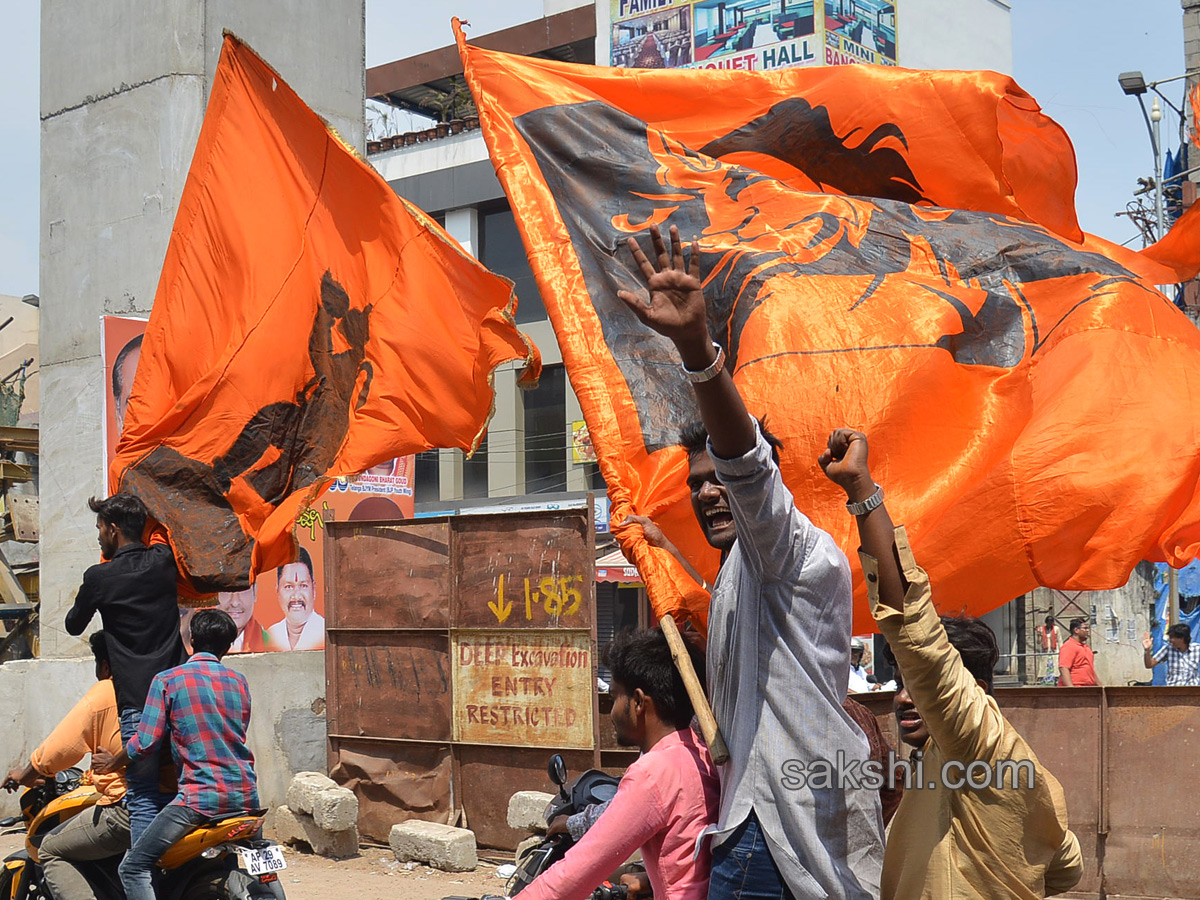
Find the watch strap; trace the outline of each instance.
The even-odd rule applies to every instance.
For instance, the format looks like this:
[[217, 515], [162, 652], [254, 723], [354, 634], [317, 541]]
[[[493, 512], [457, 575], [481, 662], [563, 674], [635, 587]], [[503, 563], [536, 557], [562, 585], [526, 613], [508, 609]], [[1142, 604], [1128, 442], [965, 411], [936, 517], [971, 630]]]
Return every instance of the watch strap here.
[[870, 497], [863, 501], [846, 503], [847, 510], [851, 515], [858, 516], [865, 515], [883, 504], [884, 496], [883, 488], [880, 485], [876, 484], [876, 490]]
[[725, 353], [723, 349], [717, 342], [713, 341], [712, 346], [717, 355], [712, 363], [702, 370], [696, 371], [691, 370], [681, 364], [681, 368], [690, 382], [695, 383], [702, 383], [712, 380], [723, 370], [725, 361]]

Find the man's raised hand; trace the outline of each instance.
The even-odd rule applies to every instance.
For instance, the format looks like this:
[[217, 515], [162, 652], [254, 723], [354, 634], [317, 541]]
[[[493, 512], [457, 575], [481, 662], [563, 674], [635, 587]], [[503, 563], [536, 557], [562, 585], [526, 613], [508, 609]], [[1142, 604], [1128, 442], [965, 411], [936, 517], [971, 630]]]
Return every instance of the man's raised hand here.
[[868, 452], [868, 442], [865, 434], [846, 428], [840, 428], [833, 431], [828, 440], [828, 447], [819, 455], [818, 462], [829, 479], [843, 488], [852, 501], [861, 501], [872, 495], [876, 488], [869, 471]]
[[690, 264], [686, 267], [678, 230], [673, 224], [670, 228], [670, 248], [667, 247], [657, 226], [651, 226], [650, 234], [657, 265], [647, 257], [634, 237], [629, 237], [628, 246], [647, 284], [648, 293], [619, 291], [618, 296], [644, 324], [673, 341], [680, 351], [684, 364], [693, 369], [702, 369], [711, 362], [713, 355], [707, 324], [707, 311], [699, 275], [699, 251], [697, 242], [693, 241], [689, 250]]

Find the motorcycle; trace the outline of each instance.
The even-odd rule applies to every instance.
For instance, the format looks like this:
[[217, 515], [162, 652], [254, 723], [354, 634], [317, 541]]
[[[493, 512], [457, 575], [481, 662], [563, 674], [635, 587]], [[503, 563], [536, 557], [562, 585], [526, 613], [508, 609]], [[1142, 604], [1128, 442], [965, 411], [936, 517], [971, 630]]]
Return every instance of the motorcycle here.
[[[163, 900], [286, 900], [277, 872], [287, 867], [280, 846], [259, 836], [266, 810], [251, 811], [214, 817], [200, 824], [166, 851], [159, 861], [156, 876], [156, 895]], [[91, 785], [83, 784], [80, 769], [67, 769], [44, 783], [28, 789], [20, 797], [21, 816], [0, 820], [0, 828], [26, 831], [25, 848], [4, 858], [0, 872], [0, 897], [4, 900], [51, 900], [38, 859], [38, 850], [45, 836], [62, 824], [95, 805], [100, 796]], [[125, 900], [117, 869], [121, 856], [74, 864], [92, 886], [98, 900]]]
[[[568, 778], [565, 763], [561, 755], [553, 754], [548, 765], [548, 776], [558, 788], [558, 794], [547, 806], [544, 815], [547, 826], [558, 816], [578, 814], [590, 805], [607, 802], [616, 794], [619, 778], [594, 769], [585, 771], [567, 787]], [[537, 877], [563, 858], [574, 842], [569, 834], [544, 835], [538, 844], [527, 849], [517, 861], [517, 869], [508, 882], [506, 888], [508, 897], [514, 897]], [[606, 882], [594, 891], [591, 900], [625, 900], [626, 891], [623, 885]]]

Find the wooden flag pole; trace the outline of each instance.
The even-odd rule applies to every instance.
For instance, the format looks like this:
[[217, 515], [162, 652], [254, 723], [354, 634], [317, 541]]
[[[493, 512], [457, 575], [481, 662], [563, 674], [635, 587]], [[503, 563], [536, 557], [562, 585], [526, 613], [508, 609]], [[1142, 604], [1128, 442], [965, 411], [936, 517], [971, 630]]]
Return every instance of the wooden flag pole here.
[[729, 758], [728, 750], [721, 735], [710, 705], [697, 676], [683, 639], [672, 616], [668, 614], [660, 618], [660, 624], [669, 644], [673, 660], [682, 678], [700, 725], [702, 734], [708, 746], [713, 763], [723, 765]]

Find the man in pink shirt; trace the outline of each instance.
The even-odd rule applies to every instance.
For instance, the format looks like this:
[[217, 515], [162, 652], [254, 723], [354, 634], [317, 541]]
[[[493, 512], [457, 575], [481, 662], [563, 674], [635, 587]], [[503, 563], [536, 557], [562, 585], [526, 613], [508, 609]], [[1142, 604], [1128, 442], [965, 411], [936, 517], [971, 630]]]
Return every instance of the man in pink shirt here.
[[[706, 900], [711, 860], [707, 845], [697, 853], [697, 842], [704, 829], [716, 821], [719, 809], [719, 779], [702, 739], [689, 728], [694, 711], [660, 628], [619, 635], [605, 650], [605, 663], [611, 669], [612, 721], [620, 745], [640, 748], [643, 754], [627, 770], [608, 808], [559, 863], [549, 868], [521, 893], [522, 900], [583, 900], [639, 847], [655, 900]], [[698, 675], [706, 670], [699, 652], [688, 645]]]

